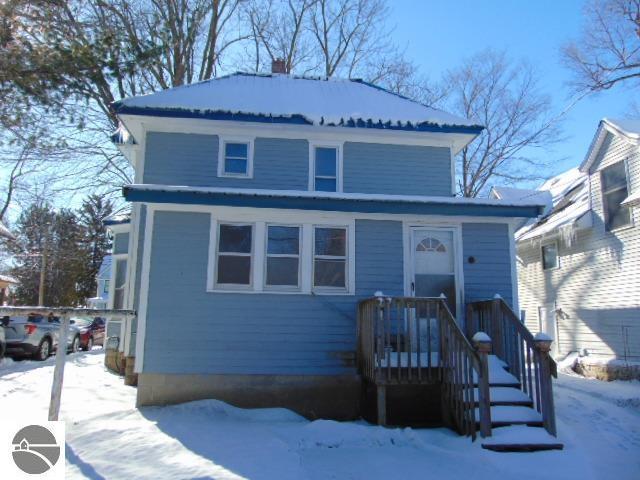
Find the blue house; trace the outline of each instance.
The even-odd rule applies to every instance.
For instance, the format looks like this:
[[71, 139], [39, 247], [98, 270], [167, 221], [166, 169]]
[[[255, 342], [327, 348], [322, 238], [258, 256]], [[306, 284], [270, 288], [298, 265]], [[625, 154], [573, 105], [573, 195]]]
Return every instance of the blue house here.
[[[391, 386], [421, 385], [428, 396], [448, 395], [452, 406], [459, 396], [443, 393], [447, 384], [446, 355], [454, 348], [471, 366], [462, 373], [472, 376], [478, 355], [462, 332], [480, 317], [468, 306], [498, 296], [501, 308], [518, 310], [513, 229], [521, 220], [539, 215], [542, 207], [531, 203], [455, 197], [455, 155], [483, 130], [479, 124], [409, 100], [359, 80], [309, 79], [280, 74], [236, 74], [118, 102], [113, 105], [122, 125], [115, 139], [135, 169], [135, 184], [124, 187], [124, 197], [132, 204], [126, 305], [139, 313], [128, 329], [128, 365], [134, 363], [138, 379], [138, 405], [166, 404], [202, 398], [217, 398], [244, 407], [281, 406], [291, 408], [309, 417], [353, 418], [377, 411], [379, 421], [389, 423], [394, 395]], [[465, 415], [473, 415], [474, 404], [465, 400]], [[473, 395], [474, 379], [466, 376], [471, 389], [461, 393]], [[470, 416], [458, 421], [477, 424]]]

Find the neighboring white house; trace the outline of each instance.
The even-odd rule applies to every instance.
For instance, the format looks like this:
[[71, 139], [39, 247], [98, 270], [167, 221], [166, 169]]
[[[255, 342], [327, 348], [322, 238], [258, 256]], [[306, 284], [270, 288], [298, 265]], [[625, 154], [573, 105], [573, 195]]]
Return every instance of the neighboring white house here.
[[529, 328], [534, 331], [543, 330], [556, 338], [557, 353], [564, 354], [574, 351], [595, 356], [640, 361], [640, 236], [637, 224], [640, 220], [640, 121], [602, 119], [593, 141], [582, 164], [547, 181], [536, 191], [495, 188], [492, 193], [497, 198], [537, 198], [545, 200], [547, 207], [543, 216], [522, 226], [516, 233], [520, 309]]
[[89, 304], [92, 308], [105, 309], [108, 307], [111, 278], [111, 273], [112, 255], [105, 255], [102, 262], [96, 277], [97, 288], [96, 289], [96, 297], [88, 299]]

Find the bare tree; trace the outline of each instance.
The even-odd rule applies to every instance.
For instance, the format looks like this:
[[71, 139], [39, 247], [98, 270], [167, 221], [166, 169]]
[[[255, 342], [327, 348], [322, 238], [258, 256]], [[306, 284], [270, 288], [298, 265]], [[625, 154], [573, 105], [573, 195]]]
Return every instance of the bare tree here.
[[624, 82], [636, 87], [640, 85], [640, 0], [590, 0], [585, 9], [586, 22], [581, 36], [577, 41], [570, 43], [563, 48], [563, 54], [565, 61], [575, 74], [574, 84], [578, 90], [595, 91], [608, 89], [617, 84]]
[[443, 81], [448, 91], [441, 104], [450, 110], [485, 126], [485, 130], [476, 140], [462, 150], [459, 159], [459, 193], [464, 196], [475, 197], [485, 192], [492, 180], [499, 179], [510, 183], [544, 177], [545, 173], [541, 168], [548, 164], [548, 158], [536, 158], [536, 150], [544, 150], [561, 139], [559, 125], [562, 114], [552, 113], [550, 98], [540, 92], [537, 77], [533, 69], [526, 64], [509, 60], [504, 54], [491, 51], [485, 51], [470, 58], [461, 66], [449, 72]]

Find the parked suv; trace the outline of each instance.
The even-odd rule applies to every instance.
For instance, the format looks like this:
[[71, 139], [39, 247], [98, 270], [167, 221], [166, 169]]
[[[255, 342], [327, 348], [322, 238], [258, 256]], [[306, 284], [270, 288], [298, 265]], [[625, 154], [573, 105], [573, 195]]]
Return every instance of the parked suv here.
[[[60, 325], [59, 318], [51, 316], [47, 317], [35, 314], [25, 316], [3, 317], [1, 322], [6, 340], [6, 355], [18, 357], [28, 356], [38, 360], [46, 360], [51, 353], [57, 349], [58, 345]], [[76, 352], [80, 347], [80, 330], [74, 325], [70, 325], [67, 346], [67, 351]]]
[[78, 328], [80, 335], [80, 348], [86, 351], [91, 350], [94, 345], [104, 346], [105, 330], [105, 320], [100, 317], [75, 317], [71, 319], [71, 323]]

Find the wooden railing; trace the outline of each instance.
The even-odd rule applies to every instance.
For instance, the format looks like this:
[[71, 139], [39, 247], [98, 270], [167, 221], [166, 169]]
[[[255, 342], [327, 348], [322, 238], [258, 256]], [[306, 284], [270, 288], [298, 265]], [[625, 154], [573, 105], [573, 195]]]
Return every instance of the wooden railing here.
[[[479, 355], [458, 326], [443, 298], [387, 297], [374, 297], [360, 302], [358, 306], [358, 361], [360, 373], [366, 379], [383, 388], [387, 385], [440, 383], [442, 387], [443, 413], [457, 431], [462, 434], [476, 436], [475, 408], [479, 404], [481, 431], [484, 437], [490, 435], [491, 426], [487, 358]], [[478, 402], [474, 384], [478, 380]], [[378, 395], [381, 402], [384, 395]]]
[[492, 353], [505, 362], [509, 368], [510, 373], [518, 379], [522, 391], [529, 396], [535, 409], [541, 414], [544, 426], [551, 435], [557, 435], [552, 387], [552, 376], [557, 378], [557, 366], [554, 360], [549, 356], [550, 340], [544, 336], [535, 337], [518, 318], [511, 308], [501, 298], [497, 297], [492, 300], [474, 302], [467, 305], [466, 320], [466, 329], [468, 337], [479, 331], [486, 332], [492, 339]]

